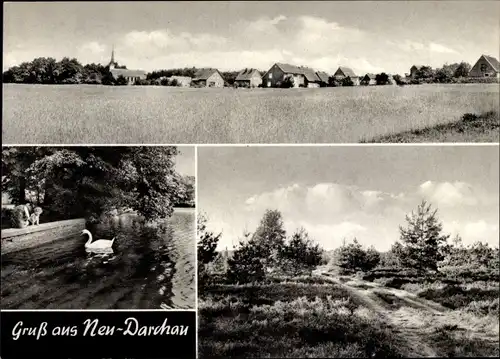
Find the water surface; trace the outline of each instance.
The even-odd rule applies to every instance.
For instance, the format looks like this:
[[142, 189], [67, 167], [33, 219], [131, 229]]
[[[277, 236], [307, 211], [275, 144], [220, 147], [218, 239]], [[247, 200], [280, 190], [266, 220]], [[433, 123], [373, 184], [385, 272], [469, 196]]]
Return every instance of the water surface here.
[[1, 309], [155, 309], [194, 309], [196, 292], [195, 283], [195, 240], [194, 209], [176, 209], [172, 217], [155, 225], [145, 225], [136, 214], [128, 214], [112, 217], [97, 225], [87, 227], [92, 233], [95, 239], [109, 239], [116, 237], [113, 247], [114, 254], [106, 256], [93, 255], [85, 252], [84, 246], [87, 236], [78, 236], [2, 256], [1, 286]]

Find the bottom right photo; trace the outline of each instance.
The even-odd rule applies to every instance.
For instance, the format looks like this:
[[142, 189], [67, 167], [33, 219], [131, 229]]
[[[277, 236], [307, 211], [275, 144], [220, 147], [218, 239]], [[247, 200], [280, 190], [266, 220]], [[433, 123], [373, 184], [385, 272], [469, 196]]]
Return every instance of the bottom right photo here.
[[198, 268], [198, 357], [372, 357], [410, 357], [499, 356], [499, 145], [431, 145], [341, 146], [199, 146], [197, 150]]

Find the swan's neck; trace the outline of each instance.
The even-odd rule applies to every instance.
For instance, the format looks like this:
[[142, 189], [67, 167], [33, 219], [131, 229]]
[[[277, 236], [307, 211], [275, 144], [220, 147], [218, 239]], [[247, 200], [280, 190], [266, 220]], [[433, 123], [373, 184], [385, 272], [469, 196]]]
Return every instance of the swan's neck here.
[[92, 240], [92, 234], [90, 232], [86, 232], [89, 238], [85, 245], [87, 246], [91, 244]]

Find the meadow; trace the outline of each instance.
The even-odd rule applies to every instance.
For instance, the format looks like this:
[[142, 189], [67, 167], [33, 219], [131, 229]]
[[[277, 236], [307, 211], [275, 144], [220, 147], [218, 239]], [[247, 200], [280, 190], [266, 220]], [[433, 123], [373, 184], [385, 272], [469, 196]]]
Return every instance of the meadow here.
[[271, 277], [262, 282], [242, 285], [220, 283], [211, 285], [202, 292], [199, 301], [199, 358], [206, 358], [215, 356], [234, 357], [414, 357], [499, 356], [498, 280], [454, 283], [420, 279], [395, 288], [389, 284], [392, 273], [386, 273], [387, 286], [373, 278], [367, 280], [355, 275], [339, 275], [326, 266], [319, 269], [311, 276], [285, 277]]
[[457, 121], [466, 113], [480, 115], [489, 111], [499, 112], [499, 84], [472, 84], [354, 87], [307, 89], [201, 89], [146, 86], [112, 87], [93, 85], [39, 85], [3, 84], [3, 126], [2, 139], [4, 143], [124, 143], [352, 143]]

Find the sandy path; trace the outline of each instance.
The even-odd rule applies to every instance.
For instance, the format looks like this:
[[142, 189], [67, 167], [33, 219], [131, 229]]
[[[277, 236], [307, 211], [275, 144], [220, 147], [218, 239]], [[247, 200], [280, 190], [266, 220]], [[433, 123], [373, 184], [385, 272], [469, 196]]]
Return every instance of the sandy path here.
[[453, 311], [442, 306], [438, 303], [420, 298], [414, 294], [403, 290], [385, 287], [379, 284], [354, 278], [344, 283], [340, 279], [321, 271], [316, 273], [340, 286], [350, 293], [352, 297], [374, 312], [382, 321], [386, 323], [401, 341], [402, 354], [406, 357], [434, 357], [442, 355], [432, 339], [434, 327], [441, 325], [454, 325], [460, 330], [467, 331], [469, 335], [491, 343], [498, 342], [498, 330], [492, 332], [483, 328], [472, 328], [469, 324], [460, 322], [464, 320]]

